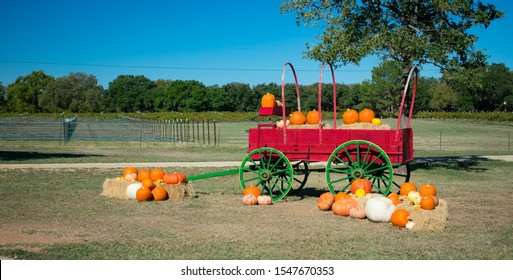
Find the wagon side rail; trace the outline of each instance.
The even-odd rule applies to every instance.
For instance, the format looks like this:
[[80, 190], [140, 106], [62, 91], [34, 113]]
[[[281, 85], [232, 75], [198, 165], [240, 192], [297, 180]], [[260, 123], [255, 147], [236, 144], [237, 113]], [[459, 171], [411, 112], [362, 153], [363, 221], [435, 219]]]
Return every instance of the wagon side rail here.
[[413, 79], [413, 90], [411, 95], [411, 99], [408, 118], [406, 124], [406, 128], [411, 128], [411, 119], [413, 114], [414, 104], [416, 96], [417, 89], [418, 69], [417, 67], [413, 67], [410, 71], [407, 80], [402, 96], [400, 105], [397, 125], [396, 130], [396, 142], [399, 136], [399, 131], [402, 127], [403, 123], [403, 117], [402, 119], [404, 109], [406, 105], [406, 97], [409, 90], [411, 80]]
[[[285, 73], [288, 65], [291, 69], [294, 76], [295, 82], [296, 91], [297, 105], [298, 111], [301, 111], [300, 100], [300, 94], [299, 85], [296, 72], [293, 66], [290, 62], [288, 62], [284, 64], [282, 72], [282, 83], [281, 87], [282, 117], [283, 124], [286, 124], [287, 117], [286, 113], [285, 94]], [[283, 128], [283, 140], [285, 144], [287, 142], [286, 135], [286, 125], [284, 125]]]
[[326, 63], [321, 67], [320, 74], [320, 75], [318, 87], [318, 101], [319, 123], [319, 139], [321, 144], [323, 143], [322, 134], [323, 125], [322, 124], [322, 86], [323, 72], [326, 65], [329, 65], [331, 72], [332, 83], [333, 97], [333, 127], [336, 128], [337, 110], [336, 106], [337, 102], [337, 96], [336, 83], [334, 71], [332, 64]]

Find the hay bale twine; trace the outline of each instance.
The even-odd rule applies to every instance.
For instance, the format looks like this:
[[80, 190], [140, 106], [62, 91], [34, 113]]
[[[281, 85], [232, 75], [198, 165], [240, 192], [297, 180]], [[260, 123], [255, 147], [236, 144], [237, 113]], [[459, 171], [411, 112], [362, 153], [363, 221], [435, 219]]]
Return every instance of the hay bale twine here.
[[103, 190], [101, 194], [103, 196], [122, 199], [128, 200], [127, 194], [126, 189], [127, 191], [127, 186], [131, 183], [122, 179], [116, 178], [114, 179], [105, 179], [104, 183], [103, 184]]
[[397, 205], [397, 209], [404, 209], [408, 211], [412, 220], [415, 224], [412, 230], [444, 230], [448, 219], [448, 208], [447, 203], [444, 199], [439, 199], [439, 205], [435, 209], [431, 210], [426, 210], [422, 209], [416, 210], [412, 204], [411, 206], [407, 200], [403, 201], [401, 204]]

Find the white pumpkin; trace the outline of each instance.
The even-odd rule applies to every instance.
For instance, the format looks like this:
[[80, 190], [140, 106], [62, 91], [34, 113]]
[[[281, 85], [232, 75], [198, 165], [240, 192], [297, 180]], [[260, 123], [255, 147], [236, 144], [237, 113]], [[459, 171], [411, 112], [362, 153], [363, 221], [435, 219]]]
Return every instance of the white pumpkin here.
[[136, 183], [134, 183], [127, 186], [126, 192], [128, 199], [136, 199], [136, 193], [138, 189], [143, 187], [142, 183], [138, 182]]
[[[420, 203], [420, 193], [415, 191], [410, 191], [407, 196], [409, 201], [412, 203], [418, 204]], [[415, 203], [417, 200], [419, 203]]]
[[[282, 128], [284, 127], [283, 122], [283, 120], [280, 120], [276, 122], [276, 127], [278, 128]], [[286, 123], [286, 126], [289, 126], [290, 125], [290, 121], [287, 119], [285, 123]]]
[[368, 200], [365, 206], [365, 212], [368, 220], [375, 222], [389, 222], [392, 214], [396, 210], [395, 206], [391, 200], [385, 197], [373, 197]]

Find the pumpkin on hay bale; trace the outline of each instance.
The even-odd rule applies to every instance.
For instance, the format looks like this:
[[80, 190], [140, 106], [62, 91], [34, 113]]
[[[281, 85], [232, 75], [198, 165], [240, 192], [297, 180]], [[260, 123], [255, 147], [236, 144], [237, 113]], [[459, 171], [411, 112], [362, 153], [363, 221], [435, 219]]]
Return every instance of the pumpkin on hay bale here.
[[432, 210], [428, 210], [422, 209], [416, 210], [413, 205], [410, 205], [409, 201], [405, 200], [400, 204], [396, 205], [397, 209], [403, 209], [407, 210], [410, 214], [410, 219], [416, 224], [411, 230], [441, 230], [445, 229], [448, 218], [448, 209], [447, 202], [441, 198], [438, 205]]
[[[167, 192], [169, 201], [179, 201], [187, 199], [191, 199], [195, 196], [195, 192], [191, 182], [184, 182], [177, 184], [169, 184], [161, 183], [156, 185], [163, 187]], [[131, 183], [124, 180], [116, 179], [106, 179], [103, 184], [103, 190], [101, 194], [103, 196], [127, 200], [129, 199], [127, 195], [127, 188]]]

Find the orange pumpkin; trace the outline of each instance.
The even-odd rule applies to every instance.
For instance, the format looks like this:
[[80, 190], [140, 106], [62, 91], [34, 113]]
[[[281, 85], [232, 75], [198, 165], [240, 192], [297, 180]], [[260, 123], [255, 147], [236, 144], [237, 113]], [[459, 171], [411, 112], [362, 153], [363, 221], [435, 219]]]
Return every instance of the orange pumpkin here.
[[247, 186], [244, 190], [243, 195], [246, 196], [246, 195], [251, 194], [257, 197], [261, 195], [261, 192], [259, 188], [255, 186]]
[[432, 196], [431, 195], [421, 196], [420, 204], [421, 208], [427, 210], [431, 210], [435, 209], [435, 201], [434, 201]]
[[343, 113], [342, 117], [344, 124], [352, 124], [358, 122], [359, 119], [359, 115], [357, 111], [352, 109], [349, 109]]
[[140, 202], [144, 201], [148, 201], [152, 200], [153, 196], [150, 189], [145, 187], [141, 187], [143, 188], [139, 188], [136, 192], [136, 199]]
[[246, 205], [256, 205], [258, 202], [257, 197], [256, 197], [252, 194], [248, 194], [243, 197], [242, 202]]
[[428, 183], [429, 184], [424, 184], [420, 186], [419, 191], [420, 195], [425, 196], [436, 196], [437, 191], [435, 186], [432, 185]]
[[410, 182], [406, 182], [402, 184], [400, 188], [400, 195], [403, 196], [407, 196], [410, 191], [415, 191], [417, 190], [416, 185]]
[[355, 194], [356, 190], [358, 189], [362, 189], [364, 190], [366, 194], [371, 192], [372, 186], [370, 181], [366, 179], [358, 178], [351, 183], [350, 187], [351, 193]]
[[319, 209], [323, 211], [327, 211], [331, 209], [332, 205], [335, 201], [335, 196], [330, 192], [329, 192], [322, 193], [317, 202], [318, 206]]
[[348, 194], [343, 192], [340, 192], [335, 195], [335, 201], [337, 201], [351, 198], [352, 197]]
[[367, 109], [363, 109], [365, 110], [360, 111], [359, 116], [359, 121], [363, 123], [371, 123], [374, 118], [375, 118], [375, 114], [374, 111], [366, 108]]
[[124, 177], [129, 174], [137, 174], [137, 169], [134, 167], [126, 167], [124, 170], [123, 175]]
[[306, 123], [307, 121], [307, 120], [303, 113], [299, 111], [296, 111], [292, 113], [289, 118], [291, 124], [294, 125], [302, 125]]
[[387, 196], [387, 198], [388, 198], [392, 201], [394, 205], [397, 205], [401, 203], [400, 198], [399, 200], [399, 195], [396, 193], [392, 193]]
[[138, 176], [138, 180], [142, 182], [142, 180], [146, 179], [147, 178], [151, 179], [151, 172], [147, 169], [141, 169], [140, 171], [139, 169]]
[[409, 221], [410, 213], [404, 209], [398, 209], [393, 212], [391, 216], [390, 221], [394, 226], [401, 227], [405, 227], [406, 225]]
[[435, 204], [435, 207], [439, 205], [439, 200], [437, 196], [431, 196]]
[[320, 120], [320, 113], [318, 111], [314, 110], [308, 112], [306, 117], [308, 125], [309, 124], [319, 124]]
[[164, 183], [168, 184], [172, 184], [172, 185], [180, 183], [179, 182], [179, 178], [177, 174], [175, 173], [168, 173], [164, 175], [163, 178]]
[[345, 216], [349, 216], [350, 212], [352, 208], [358, 207], [358, 201], [352, 198], [348, 198], [350, 199], [343, 199], [335, 202], [332, 206], [332, 210], [334, 214], [339, 215]]
[[151, 192], [153, 196], [155, 201], [159, 201], [166, 200], [168, 196], [167, 192], [165, 188], [160, 186], [156, 186]]
[[185, 174], [181, 172], [176, 172], [178, 173], [175, 173], [178, 178], [179, 183], [183, 183], [186, 182], [186, 176]]
[[160, 180], [162, 179], [164, 175], [164, 171], [162, 169], [158, 168], [151, 170], [150, 175], [150, 177], [154, 182], [160, 179]]
[[261, 103], [261, 107], [274, 107], [276, 103], [276, 99], [274, 95], [270, 93], [266, 93], [266, 94], [262, 96]]
[[143, 186], [144, 187], [145, 187], [151, 190], [154, 188], [154, 184], [153, 180], [149, 179], [151, 178], [146, 178], [141, 181], [141, 182]]

